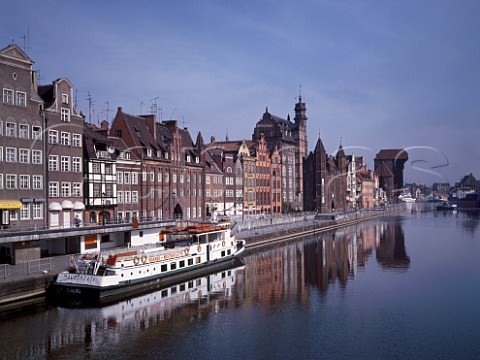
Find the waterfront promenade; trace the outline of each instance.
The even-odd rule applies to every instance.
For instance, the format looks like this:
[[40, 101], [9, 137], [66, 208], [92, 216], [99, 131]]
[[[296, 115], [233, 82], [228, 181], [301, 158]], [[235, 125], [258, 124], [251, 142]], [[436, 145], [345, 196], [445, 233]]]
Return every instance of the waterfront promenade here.
[[[232, 219], [233, 229], [237, 237], [247, 241], [246, 251], [316, 232], [332, 230], [339, 227], [346, 226], [370, 219], [404, 211], [406, 207], [402, 204], [397, 205], [377, 210], [368, 210], [325, 215], [309, 214], [304, 213], [274, 217], [252, 217], [248, 219]], [[71, 255], [61, 255], [32, 261], [17, 265], [0, 265], [0, 307], [7, 305], [14, 308], [16, 303], [20, 303], [31, 299], [44, 297], [46, 290], [57, 274], [68, 267]]]

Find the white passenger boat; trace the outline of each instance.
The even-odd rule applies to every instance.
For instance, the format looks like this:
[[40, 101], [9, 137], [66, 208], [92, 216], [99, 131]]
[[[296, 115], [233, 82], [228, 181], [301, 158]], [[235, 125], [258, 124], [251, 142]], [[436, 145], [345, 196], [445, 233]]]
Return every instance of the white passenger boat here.
[[218, 223], [203, 223], [191, 226], [169, 228], [160, 232], [160, 243], [154, 245], [132, 248], [122, 251], [84, 255], [79, 259], [73, 261], [69, 270], [60, 273], [49, 292], [55, 301], [60, 302], [64, 300], [91, 303], [101, 303], [144, 292], [153, 289], [160, 288], [184, 281], [193, 276], [201, 276], [239, 264], [238, 256], [245, 248], [245, 241], [237, 239], [231, 232], [229, 221]]
[[398, 196], [398, 199], [401, 201], [408, 203], [415, 203], [416, 201], [416, 199], [412, 197], [413, 196], [409, 193], [405, 193]]

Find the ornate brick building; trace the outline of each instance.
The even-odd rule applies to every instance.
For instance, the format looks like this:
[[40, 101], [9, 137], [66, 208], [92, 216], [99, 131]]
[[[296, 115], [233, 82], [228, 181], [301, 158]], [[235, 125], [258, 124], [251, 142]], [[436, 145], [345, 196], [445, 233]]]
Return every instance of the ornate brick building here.
[[303, 210], [303, 160], [306, 156], [308, 152], [306, 107], [300, 96], [295, 108], [295, 113], [294, 122], [291, 121], [289, 114], [285, 120], [268, 112], [268, 107], [261, 118], [256, 125], [252, 137], [255, 142], [259, 142], [263, 133], [268, 149], [271, 155], [276, 148], [280, 155], [281, 163], [282, 185], [282, 201], [285, 206], [297, 210]]
[[331, 156], [327, 154], [320, 136], [319, 137], [315, 148], [304, 161], [304, 209], [307, 211], [315, 211], [321, 213], [327, 213], [345, 209], [346, 205], [345, 201], [346, 197], [346, 160], [345, 155], [341, 144], [335, 156]]

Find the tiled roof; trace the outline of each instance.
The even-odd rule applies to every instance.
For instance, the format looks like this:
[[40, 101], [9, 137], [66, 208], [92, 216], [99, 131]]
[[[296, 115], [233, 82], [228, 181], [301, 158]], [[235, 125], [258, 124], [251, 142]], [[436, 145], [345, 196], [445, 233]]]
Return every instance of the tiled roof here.
[[391, 160], [395, 159], [408, 160], [408, 153], [403, 149], [383, 149], [376, 155], [375, 160]]

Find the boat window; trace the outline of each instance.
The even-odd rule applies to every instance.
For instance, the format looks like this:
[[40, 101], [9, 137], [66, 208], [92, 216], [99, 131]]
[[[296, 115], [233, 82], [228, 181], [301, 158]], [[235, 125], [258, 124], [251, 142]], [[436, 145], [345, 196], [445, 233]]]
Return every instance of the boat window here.
[[196, 257], [196, 262], [198, 265], [201, 261], [201, 258], [200, 257]]
[[206, 243], [207, 241], [206, 235], [201, 235], [199, 236], [200, 240], [199, 242], [202, 243]]
[[162, 290], [161, 295], [162, 298], [164, 298], [168, 296], [168, 289], [164, 289], [166, 290]]
[[185, 284], [181, 284], [180, 287], [180, 291], [185, 291], [186, 287], [186, 285]]
[[177, 268], [177, 264], [174, 262], [170, 264], [170, 268], [171, 270], [175, 270]]
[[193, 288], [194, 284], [193, 281], [189, 281], [188, 284], [188, 288], [190, 288], [188, 289]]
[[179, 267], [181, 268], [185, 267], [185, 261], [183, 260], [179, 262]]
[[231, 249], [227, 250], [227, 255], [231, 255], [231, 250], [229, 250]]
[[221, 253], [221, 256], [224, 257], [225, 256], [225, 252], [224, 249]]
[[191, 258], [189, 259], [188, 260], [188, 266], [194, 265], [193, 264], [193, 259]]
[[200, 286], [202, 283], [201, 279], [197, 279], [196, 282], [197, 282], [197, 286]]
[[171, 289], [171, 293], [172, 295], [177, 293], [177, 287], [172, 287]]
[[164, 264], [162, 265], [161, 266], [161, 271], [163, 272], [167, 271], [167, 266], [168, 265]]

